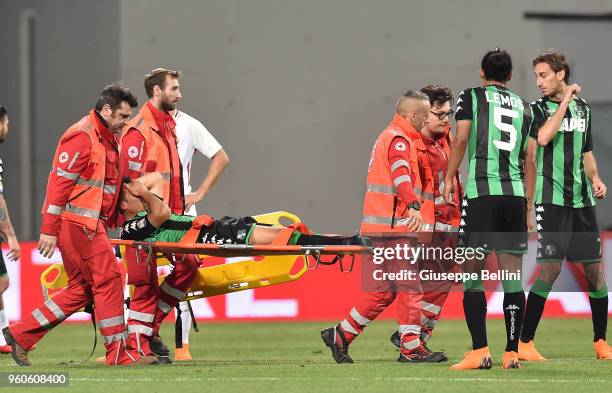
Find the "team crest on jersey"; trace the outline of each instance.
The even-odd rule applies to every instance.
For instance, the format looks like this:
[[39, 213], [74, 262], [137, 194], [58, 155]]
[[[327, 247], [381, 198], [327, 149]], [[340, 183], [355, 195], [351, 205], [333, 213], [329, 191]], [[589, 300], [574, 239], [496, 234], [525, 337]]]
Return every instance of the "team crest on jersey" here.
[[577, 106], [574, 111], [577, 117], [585, 117], [586, 114], [584, 110], [581, 106]]
[[240, 229], [237, 234], [237, 238], [238, 240], [242, 240], [245, 239], [246, 235], [246, 230], [244, 229]]
[[139, 220], [137, 224], [138, 228], [142, 229], [143, 228], [144, 228], [146, 224], [145, 223], [145, 219], [140, 219], [142, 220]]
[[135, 158], [138, 154], [139, 152], [137, 147], [135, 146], [130, 146], [128, 149], [128, 156], [131, 158]]
[[67, 152], [63, 152], [59, 154], [58, 161], [63, 164], [64, 163], [68, 161], [69, 157], [68, 153]]
[[395, 144], [395, 149], [399, 151], [406, 151], [406, 146], [403, 142], [399, 142]]

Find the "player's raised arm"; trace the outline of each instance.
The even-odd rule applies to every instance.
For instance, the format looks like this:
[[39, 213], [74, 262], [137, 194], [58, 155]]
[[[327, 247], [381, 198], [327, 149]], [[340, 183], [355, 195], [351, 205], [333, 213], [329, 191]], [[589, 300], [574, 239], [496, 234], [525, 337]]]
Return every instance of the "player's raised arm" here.
[[[560, 102], [556, 111], [550, 115], [546, 121], [539, 127], [537, 141], [540, 146], [546, 146], [555, 136], [560, 129], [563, 120], [570, 103], [576, 95], [580, 93], [581, 87], [577, 84], [571, 84], [560, 94], [551, 97], [552, 100]], [[535, 63], [538, 59], [534, 60], [534, 70], [536, 77], [538, 87], [546, 97], [552, 93], [546, 89], [548, 89], [550, 79], [567, 80], [567, 71], [562, 69], [556, 73], [546, 62]]]
[[149, 221], [153, 226], [158, 227], [166, 221], [167, 221], [171, 214], [170, 208], [156, 195], [147, 189], [147, 188], [144, 184], [137, 180], [124, 185], [126, 192], [129, 192], [136, 197], [141, 198], [148, 208], [148, 212], [147, 217]]

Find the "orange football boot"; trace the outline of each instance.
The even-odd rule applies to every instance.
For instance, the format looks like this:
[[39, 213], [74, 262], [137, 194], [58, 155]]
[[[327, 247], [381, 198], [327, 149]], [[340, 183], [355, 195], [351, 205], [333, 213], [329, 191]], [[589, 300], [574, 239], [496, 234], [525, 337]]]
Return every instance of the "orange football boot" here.
[[450, 367], [450, 369], [455, 370], [483, 369], [490, 369], [492, 366], [492, 361], [490, 353], [488, 347], [484, 347], [476, 350], [474, 350], [464, 353], [464, 358], [458, 363]]
[[612, 347], [608, 344], [606, 340], [601, 339], [596, 342], [593, 343], [593, 344], [596, 354], [597, 359], [604, 360], [612, 360]]
[[505, 369], [517, 369], [521, 368], [519, 361], [519, 357], [517, 352], [511, 351], [506, 351], [508, 352], [504, 352], [502, 360], [502, 368]]
[[518, 349], [518, 356], [519, 360], [530, 361], [534, 362], [543, 361], [549, 360], [542, 355], [541, 355], [537, 349], [536, 349], [534, 341], [532, 340], [527, 343], [525, 343], [519, 340]]

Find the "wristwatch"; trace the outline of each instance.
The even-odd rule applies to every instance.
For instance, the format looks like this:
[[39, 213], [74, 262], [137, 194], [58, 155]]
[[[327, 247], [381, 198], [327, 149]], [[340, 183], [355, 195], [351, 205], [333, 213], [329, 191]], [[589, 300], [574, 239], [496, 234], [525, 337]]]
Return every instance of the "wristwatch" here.
[[421, 207], [421, 203], [417, 201], [408, 204], [408, 208], [411, 209], [415, 209], [413, 210], [419, 211]]

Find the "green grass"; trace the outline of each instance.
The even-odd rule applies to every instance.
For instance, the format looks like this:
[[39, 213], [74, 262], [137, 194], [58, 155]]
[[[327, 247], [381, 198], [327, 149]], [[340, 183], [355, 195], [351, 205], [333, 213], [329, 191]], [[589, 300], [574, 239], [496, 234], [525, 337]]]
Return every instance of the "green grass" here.
[[[448, 370], [448, 366], [458, 360], [468, 348], [469, 338], [463, 321], [441, 321], [430, 344], [433, 350], [445, 350], [450, 358], [449, 363], [430, 365], [410, 365], [396, 363], [397, 351], [387, 339], [396, 327], [391, 321], [376, 322], [351, 346], [350, 353], [356, 364], [336, 365], [319, 337], [319, 330], [332, 323], [268, 323], [202, 324], [200, 333], [191, 333], [192, 362], [135, 368], [107, 367], [90, 361], [81, 366], [66, 366], [59, 363], [71, 360], [79, 360], [89, 353], [92, 335], [91, 327], [83, 325], [62, 325], [47, 336], [29, 356], [35, 366], [27, 371], [68, 371], [70, 378], [70, 388], [52, 388], [52, 392], [152, 392], [178, 393], [207, 392], [349, 392], [361, 391], [462, 392], [467, 391], [490, 392], [543, 392], [547, 393], [609, 391], [612, 383], [611, 362], [595, 361], [591, 341], [591, 322], [587, 319], [547, 319], [542, 321], [538, 336], [538, 346], [541, 352], [552, 360], [546, 363], [523, 363], [522, 370], [502, 370], [499, 363], [505, 339], [502, 320], [489, 321], [490, 348], [494, 359], [494, 369], [457, 372]], [[25, 371], [15, 366], [9, 354], [0, 357], [0, 371]], [[167, 343], [173, 342], [173, 326], [166, 323], [161, 334]], [[13, 392], [41, 391], [41, 388], [18, 388]], [[96, 355], [101, 356], [103, 351], [99, 347]]]

